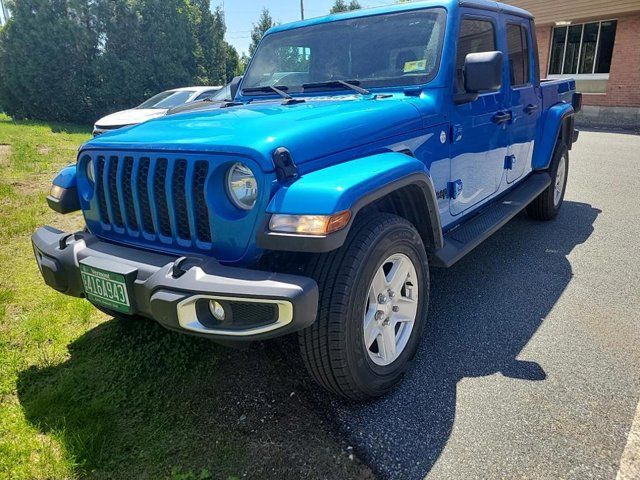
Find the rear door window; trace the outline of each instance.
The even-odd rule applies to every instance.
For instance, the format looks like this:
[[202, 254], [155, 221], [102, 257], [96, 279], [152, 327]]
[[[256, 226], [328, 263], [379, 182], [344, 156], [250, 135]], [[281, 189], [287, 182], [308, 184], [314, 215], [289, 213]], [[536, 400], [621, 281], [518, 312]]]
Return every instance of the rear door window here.
[[511, 86], [514, 87], [522, 86], [530, 83], [530, 52], [528, 38], [528, 33], [525, 27], [519, 24], [507, 23], [507, 42], [509, 69]]

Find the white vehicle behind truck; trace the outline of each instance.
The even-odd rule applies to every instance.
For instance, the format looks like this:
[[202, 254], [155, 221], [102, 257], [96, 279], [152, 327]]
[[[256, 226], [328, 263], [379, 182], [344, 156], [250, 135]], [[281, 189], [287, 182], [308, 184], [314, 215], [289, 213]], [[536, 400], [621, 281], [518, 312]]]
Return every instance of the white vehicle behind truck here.
[[160, 117], [166, 114], [169, 109], [192, 102], [199, 101], [212, 97], [221, 90], [224, 86], [196, 86], [173, 89], [165, 91], [155, 95], [136, 107], [111, 114], [101, 118], [94, 124], [93, 135], [96, 136], [106, 132], [128, 126], [135, 125], [154, 118]]

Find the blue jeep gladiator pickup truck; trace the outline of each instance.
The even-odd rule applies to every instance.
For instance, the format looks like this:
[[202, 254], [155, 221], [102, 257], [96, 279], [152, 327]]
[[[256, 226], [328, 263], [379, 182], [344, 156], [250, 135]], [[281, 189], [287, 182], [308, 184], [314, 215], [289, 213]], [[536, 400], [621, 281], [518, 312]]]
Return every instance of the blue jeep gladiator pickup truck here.
[[102, 135], [81, 146], [76, 161], [55, 178], [47, 203], [61, 214], [82, 209], [87, 227], [81, 232], [67, 233], [45, 226], [32, 236], [36, 259], [45, 282], [60, 292], [85, 299], [112, 315], [149, 317], [172, 330], [204, 336], [229, 345], [296, 333], [303, 360], [313, 378], [333, 393], [358, 400], [383, 394], [399, 382], [416, 352], [428, 317], [430, 268], [451, 266], [523, 209], [535, 220], [552, 220], [561, 208], [568, 174], [569, 151], [577, 138], [573, 119], [582, 102], [573, 80], [540, 81], [533, 17], [521, 9], [486, 0], [435, 0], [346, 13], [277, 26], [266, 33], [243, 77], [232, 81], [232, 96], [225, 104], [169, 116]]

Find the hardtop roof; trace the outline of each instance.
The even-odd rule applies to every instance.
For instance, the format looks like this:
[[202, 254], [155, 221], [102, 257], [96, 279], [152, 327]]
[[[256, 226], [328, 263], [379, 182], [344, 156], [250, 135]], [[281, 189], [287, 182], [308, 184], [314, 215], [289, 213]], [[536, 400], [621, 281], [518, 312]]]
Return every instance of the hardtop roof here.
[[490, 0], [428, 0], [422, 1], [411, 2], [371, 8], [366, 8], [308, 19], [275, 26], [268, 30], [266, 34], [289, 30], [308, 26], [334, 22], [342, 20], [407, 11], [423, 9], [424, 8], [443, 7], [449, 11], [453, 11], [459, 7], [466, 7], [475, 8], [506, 13], [532, 19], [533, 17], [529, 12], [523, 9], [502, 3]]

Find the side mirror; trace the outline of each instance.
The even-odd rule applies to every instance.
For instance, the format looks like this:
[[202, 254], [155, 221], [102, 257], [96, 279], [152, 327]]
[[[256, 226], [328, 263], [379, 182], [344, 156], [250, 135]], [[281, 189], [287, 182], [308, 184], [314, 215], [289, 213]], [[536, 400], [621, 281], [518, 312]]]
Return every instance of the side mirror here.
[[230, 94], [231, 100], [234, 100], [238, 90], [240, 84], [243, 78], [243, 76], [237, 76], [232, 79], [232, 80], [229, 85], [230, 90]]
[[492, 51], [490, 52], [471, 53], [466, 56], [464, 66], [464, 85], [467, 93], [475, 94], [500, 90], [502, 84], [503, 68], [503, 56], [501, 51]]
[[495, 91], [501, 88], [502, 81], [503, 59], [502, 52], [496, 51], [489, 52], [471, 53], [466, 56], [463, 69], [464, 87], [466, 92], [454, 95], [454, 104], [462, 104], [474, 101], [480, 93]]

